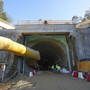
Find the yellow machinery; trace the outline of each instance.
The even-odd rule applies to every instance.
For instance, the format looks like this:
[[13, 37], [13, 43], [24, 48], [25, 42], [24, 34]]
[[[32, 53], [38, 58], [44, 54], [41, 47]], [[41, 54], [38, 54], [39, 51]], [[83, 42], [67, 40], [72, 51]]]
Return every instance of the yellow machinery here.
[[89, 72], [90, 72], [90, 59], [84, 58], [86, 59], [81, 59], [83, 60], [78, 61], [77, 65], [78, 71]]
[[10, 39], [0, 36], [0, 50], [3, 51], [7, 51], [19, 56], [23, 56], [29, 58], [31, 59], [29, 60], [40, 60], [40, 56], [39, 52], [30, 48], [26, 47], [23, 45], [13, 41]]

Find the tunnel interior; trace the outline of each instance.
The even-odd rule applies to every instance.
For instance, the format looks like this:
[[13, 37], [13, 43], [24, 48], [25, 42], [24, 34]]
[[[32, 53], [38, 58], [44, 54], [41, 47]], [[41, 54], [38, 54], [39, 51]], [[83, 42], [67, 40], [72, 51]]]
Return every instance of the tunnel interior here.
[[[30, 41], [27, 43], [27, 47], [29, 47], [33, 49], [38, 50], [40, 53], [40, 57], [41, 57], [39, 61], [36, 61], [36, 62], [38, 65], [37, 69], [38, 68], [41, 70], [47, 70], [51, 68], [51, 66], [57, 64], [61, 66], [62, 69], [64, 67], [68, 69], [68, 61], [66, 48], [64, 44], [59, 40], [51, 39], [37, 39], [35, 40]], [[29, 60], [27, 60], [27, 64], [29, 65]]]

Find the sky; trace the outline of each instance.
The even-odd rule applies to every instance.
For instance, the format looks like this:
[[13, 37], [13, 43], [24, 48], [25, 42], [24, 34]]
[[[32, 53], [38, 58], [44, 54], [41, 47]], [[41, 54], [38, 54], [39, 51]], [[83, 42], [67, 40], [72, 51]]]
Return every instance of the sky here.
[[85, 13], [85, 11], [89, 9], [90, 5], [90, 0], [3, 0], [4, 2], [4, 10], [11, 18], [12, 16], [13, 22], [13, 24], [18, 24], [18, 21], [33, 20], [40, 20], [38, 19], [42, 18], [42, 20], [71, 20], [74, 15], [83, 17]]

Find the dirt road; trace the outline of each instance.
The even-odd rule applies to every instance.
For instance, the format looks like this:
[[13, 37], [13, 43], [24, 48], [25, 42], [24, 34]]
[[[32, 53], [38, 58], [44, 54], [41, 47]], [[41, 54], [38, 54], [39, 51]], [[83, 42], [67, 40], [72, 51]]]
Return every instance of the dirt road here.
[[71, 75], [56, 73], [55, 73], [48, 71], [41, 71], [39, 72], [34, 76], [31, 78], [30, 79], [27, 75], [21, 76], [20, 76], [19, 80], [13, 85], [9, 88], [6, 90], [90, 90], [90, 82], [85, 81], [87, 80], [82, 80], [71, 76]]

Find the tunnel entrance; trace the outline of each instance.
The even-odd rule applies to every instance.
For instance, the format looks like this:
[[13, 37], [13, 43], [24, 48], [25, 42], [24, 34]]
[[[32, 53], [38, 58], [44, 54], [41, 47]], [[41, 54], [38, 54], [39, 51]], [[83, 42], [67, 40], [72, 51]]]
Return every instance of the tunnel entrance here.
[[50, 68], [52, 64], [58, 64], [63, 67], [67, 67], [67, 55], [65, 45], [59, 41], [58, 41], [54, 39], [37, 39], [39, 40], [34, 40], [29, 42], [28, 44], [27, 42], [27, 46], [39, 51], [40, 53], [41, 58], [39, 62], [38, 60], [37, 63], [39, 64], [41, 71], [42, 69], [45, 70]]
[[[57, 64], [61, 66], [62, 68], [64, 67], [68, 69], [69, 71], [70, 69], [70, 61], [69, 54], [68, 49], [69, 51], [65, 35], [32, 35], [28, 36], [25, 36], [25, 44], [26, 46], [39, 51], [40, 53], [41, 58], [40, 61], [36, 61], [36, 62], [38, 65], [39, 66], [35, 68], [39, 68], [41, 70], [47, 70], [51, 68], [52, 64]], [[30, 60], [26, 60], [28, 65], [30, 66]]]

